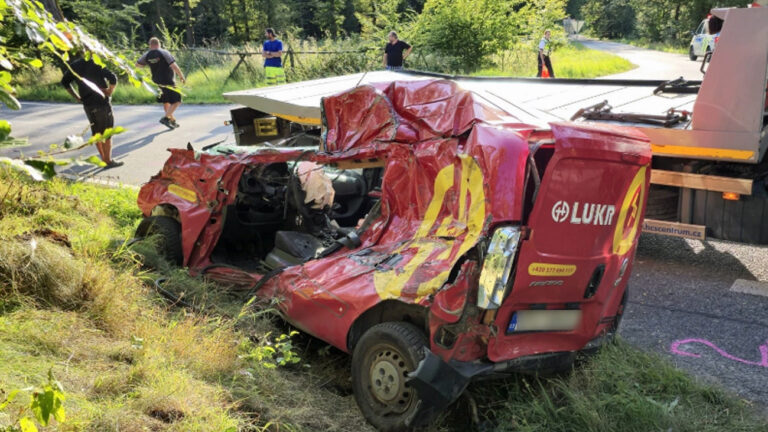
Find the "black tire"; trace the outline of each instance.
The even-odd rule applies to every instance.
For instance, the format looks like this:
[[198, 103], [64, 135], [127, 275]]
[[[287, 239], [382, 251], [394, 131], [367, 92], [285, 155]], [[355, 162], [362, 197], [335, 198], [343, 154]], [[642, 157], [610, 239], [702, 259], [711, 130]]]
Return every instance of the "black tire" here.
[[424, 356], [423, 349], [428, 343], [425, 334], [412, 324], [401, 322], [389, 322], [376, 325], [365, 332], [354, 349], [352, 361], [352, 377], [355, 400], [367, 421], [382, 432], [396, 432], [412, 430], [405, 423], [414, 414], [418, 407], [418, 394], [405, 383], [406, 375], [415, 369]]
[[177, 220], [167, 216], [151, 216], [143, 219], [136, 231], [135, 238], [145, 238], [157, 235], [159, 238], [158, 247], [162, 255], [169, 262], [178, 266], [181, 266], [183, 262], [183, 254], [181, 234], [181, 226]]
[[689, 59], [692, 61], [696, 61], [698, 57], [694, 54], [694, 49], [692, 45], [689, 48]]
[[645, 218], [666, 221], [677, 221], [678, 211], [679, 189], [671, 188], [664, 186], [652, 185], [649, 193], [646, 207]]

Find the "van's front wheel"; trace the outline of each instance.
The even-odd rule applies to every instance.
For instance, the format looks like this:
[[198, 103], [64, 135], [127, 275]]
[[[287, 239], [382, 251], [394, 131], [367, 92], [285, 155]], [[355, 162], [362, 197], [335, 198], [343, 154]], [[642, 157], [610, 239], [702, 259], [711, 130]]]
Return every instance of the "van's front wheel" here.
[[183, 262], [183, 252], [181, 234], [181, 226], [177, 220], [167, 216], [150, 216], [143, 219], [137, 228], [135, 236], [138, 239], [148, 238], [154, 236], [158, 236], [158, 250], [165, 259], [177, 266], [181, 266]]
[[695, 54], [693, 46], [691, 45], [689, 48], [689, 59], [692, 61], [696, 61], [698, 57]]
[[353, 352], [352, 365], [352, 376], [355, 399], [367, 421], [379, 430], [386, 432], [394, 432], [411, 430], [407, 424], [418, 408], [418, 394], [406, 383], [407, 375], [415, 369], [424, 356], [423, 347], [427, 346], [427, 339], [423, 332], [413, 325], [405, 322], [388, 322], [371, 327], [360, 339]]

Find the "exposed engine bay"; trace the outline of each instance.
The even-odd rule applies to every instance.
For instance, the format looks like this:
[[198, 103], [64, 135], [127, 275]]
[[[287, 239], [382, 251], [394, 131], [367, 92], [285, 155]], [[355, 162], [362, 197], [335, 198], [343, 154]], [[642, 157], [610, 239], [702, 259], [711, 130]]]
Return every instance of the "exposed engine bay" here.
[[374, 180], [376, 169], [361, 170], [338, 170], [311, 162], [298, 161], [266, 164], [246, 168], [239, 182], [235, 201], [225, 209], [223, 231], [212, 256], [212, 261], [217, 264], [229, 264], [240, 268], [267, 271], [303, 263], [311, 259], [326, 255], [342, 247], [356, 247], [359, 243], [355, 229], [379, 199], [368, 196], [369, 192], [378, 187]]

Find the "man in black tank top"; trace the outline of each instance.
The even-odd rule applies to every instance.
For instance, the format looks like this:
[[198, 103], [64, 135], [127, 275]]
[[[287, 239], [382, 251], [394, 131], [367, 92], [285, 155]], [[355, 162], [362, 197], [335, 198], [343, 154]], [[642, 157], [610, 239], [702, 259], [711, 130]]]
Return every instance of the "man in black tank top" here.
[[177, 75], [182, 83], [186, 82], [184, 76], [171, 53], [161, 48], [160, 40], [153, 36], [149, 41], [149, 49], [137, 62], [138, 67], [150, 66], [153, 82], [159, 86], [161, 91], [157, 101], [164, 104], [165, 116], [159, 120], [161, 123], [172, 129], [179, 127], [173, 115], [174, 111], [181, 105], [181, 94], [172, 88], [175, 87], [175, 75]]

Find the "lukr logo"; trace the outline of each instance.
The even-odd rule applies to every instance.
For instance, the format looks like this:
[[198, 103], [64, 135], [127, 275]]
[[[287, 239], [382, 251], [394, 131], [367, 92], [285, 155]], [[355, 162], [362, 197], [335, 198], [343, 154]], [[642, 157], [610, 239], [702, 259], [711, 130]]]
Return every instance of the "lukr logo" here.
[[615, 212], [615, 205], [573, 202], [572, 204], [562, 200], [556, 202], [552, 208], [552, 217], [554, 221], [559, 223], [567, 221], [572, 224], [597, 225], [603, 226], [612, 225]]

